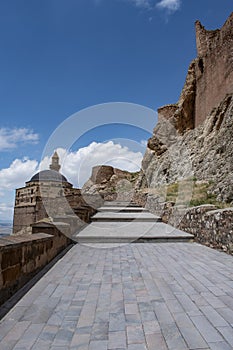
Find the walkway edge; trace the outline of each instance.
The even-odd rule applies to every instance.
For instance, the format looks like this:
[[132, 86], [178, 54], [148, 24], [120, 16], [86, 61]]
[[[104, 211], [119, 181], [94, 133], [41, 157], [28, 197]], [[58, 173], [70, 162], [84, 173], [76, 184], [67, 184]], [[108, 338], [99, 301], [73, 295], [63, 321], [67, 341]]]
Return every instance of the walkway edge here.
[[29, 281], [13, 295], [6, 302], [0, 306], [0, 320], [2, 320], [6, 315], [17, 303], [40, 279], [61, 259], [75, 244], [74, 242], [73, 244], [71, 244], [63, 250], [53, 259], [44, 267]]

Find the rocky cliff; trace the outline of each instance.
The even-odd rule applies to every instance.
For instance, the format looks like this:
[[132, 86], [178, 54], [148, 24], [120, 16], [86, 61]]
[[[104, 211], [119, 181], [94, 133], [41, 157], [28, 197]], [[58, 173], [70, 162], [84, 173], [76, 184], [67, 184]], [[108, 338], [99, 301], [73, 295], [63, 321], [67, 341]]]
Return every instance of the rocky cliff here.
[[[192, 61], [189, 67], [185, 83], [178, 102], [174, 104], [165, 106], [158, 109], [158, 123], [153, 131], [153, 135], [148, 141], [147, 149], [142, 162], [142, 170], [136, 185], [136, 191], [144, 190], [149, 192], [162, 186], [186, 180], [192, 180], [195, 182], [208, 181], [208, 192], [215, 196], [217, 200], [229, 203], [233, 202], [233, 118], [233, 12], [221, 29], [207, 31], [198, 20], [196, 24], [196, 40], [198, 57]], [[192, 192], [192, 182], [190, 181], [189, 191]], [[166, 193], [162, 195], [166, 197]]]
[[206, 30], [204, 26], [198, 21], [195, 22], [196, 36], [197, 57], [191, 63], [188, 70], [185, 83], [178, 102], [177, 103], [164, 106], [158, 109], [158, 119], [167, 119], [173, 124], [177, 131], [181, 134], [201, 124], [211, 112], [215, 108], [219, 105], [224, 98], [226, 94], [231, 94], [233, 90], [233, 12], [221, 28], [216, 30]]
[[161, 119], [154, 130], [152, 138], [148, 142], [148, 147], [144, 156], [142, 164], [142, 170], [136, 185], [137, 190], [155, 189], [159, 186], [174, 183], [187, 179], [195, 181], [199, 181], [208, 180], [211, 185], [209, 189], [216, 196], [218, 201], [233, 202], [233, 141], [233, 95], [228, 94], [225, 98], [210, 114], [206, 119], [204, 123], [192, 130], [188, 130], [181, 136], [172, 123], [165, 119]]
[[[168, 198], [168, 188], [172, 189], [170, 185], [174, 184], [176, 191], [175, 203], [190, 205], [194, 190], [206, 191], [208, 198], [214, 197], [216, 201], [229, 203], [233, 203], [233, 74], [233, 12], [220, 30], [206, 30], [198, 20], [195, 25], [196, 33], [197, 57], [191, 63], [188, 70], [184, 86], [177, 103], [164, 106], [158, 109], [158, 122], [153, 132], [153, 136], [148, 140], [147, 149], [142, 162], [142, 169], [139, 176], [108, 167], [94, 167], [91, 179], [85, 184], [83, 189], [84, 193], [100, 193], [104, 199], [111, 199], [118, 193], [130, 192], [131, 197], [141, 204], [145, 204], [148, 192], [158, 197], [159, 202], [167, 202]], [[134, 185], [134, 193], [132, 197], [133, 187]]]
[[[149, 139], [147, 149], [142, 162], [142, 168], [140, 173], [131, 173], [114, 168], [110, 166], [98, 166], [93, 168], [91, 178], [83, 185], [82, 194], [98, 194], [105, 200], [132, 200], [136, 199], [137, 202], [141, 200], [140, 204], [145, 204], [145, 196], [149, 193], [158, 194], [159, 200], [164, 202], [167, 200], [168, 188], [171, 184], [178, 184], [177, 195], [182, 192], [177, 204], [189, 204], [192, 198], [194, 184], [199, 183], [199, 191], [206, 190], [215, 197], [217, 201], [229, 203], [233, 203], [233, 99], [233, 94], [227, 94], [221, 103], [215, 108], [211, 112], [202, 124], [193, 129], [187, 129], [182, 135], [171, 121], [166, 118], [160, 118], [153, 132], [153, 136]], [[188, 197], [184, 200], [184, 196]]]
[[92, 167], [92, 173], [90, 178], [84, 185], [82, 189], [82, 195], [99, 195], [105, 200], [131, 200], [133, 196], [134, 191], [135, 183], [138, 177], [138, 173], [132, 173], [115, 168], [111, 166], [103, 165]]

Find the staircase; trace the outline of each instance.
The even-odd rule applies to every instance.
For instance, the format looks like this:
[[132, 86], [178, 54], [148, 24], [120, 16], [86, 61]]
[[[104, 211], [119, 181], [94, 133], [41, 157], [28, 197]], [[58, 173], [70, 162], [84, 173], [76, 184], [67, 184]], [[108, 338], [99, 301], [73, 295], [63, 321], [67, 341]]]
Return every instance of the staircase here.
[[75, 236], [75, 240], [79, 243], [116, 243], [145, 242], [143, 243], [152, 242], [183, 242], [192, 241], [193, 235], [184, 232], [162, 222], [161, 218], [149, 212], [148, 210], [133, 203], [115, 201], [111, 202], [105, 202], [103, 206], [99, 208], [97, 213], [91, 218], [92, 222], [85, 228]]

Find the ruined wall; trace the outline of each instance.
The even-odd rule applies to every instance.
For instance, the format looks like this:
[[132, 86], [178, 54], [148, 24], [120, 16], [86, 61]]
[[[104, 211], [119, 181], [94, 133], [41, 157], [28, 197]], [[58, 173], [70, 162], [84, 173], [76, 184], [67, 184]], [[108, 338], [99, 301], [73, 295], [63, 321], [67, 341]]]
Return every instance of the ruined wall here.
[[233, 12], [220, 30], [211, 30], [209, 31], [204, 28], [198, 20], [196, 23], [196, 40], [198, 57], [195, 62], [196, 82], [195, 120], [195, 124], [198, 125], [203, 122], [212, 109], [218, 105], [224, 98], [226, 94], [233, 92]]
[[82, 189], [82, 193], [84, 197], [89, 196], [95, 196], [100, 199], [96, 201], [101, 201], [121, 200], [130, 201], [133, 197], [134, 191], [134, 187], [136, 180], [138, 176], [138, 173], [132, 173], [109, 166], [103, 165], [105, 166], [95, 166], [92, 170], [92, 174], [90, 178], [84, 185]]
[[206, 30], [198, 20], [195, 24], [196, 30], [196, 44], [198, 57], [192, 61], [189, 67], [184, 85], [178, 102], [174, 104], [163, 106], [158, 109], [158, 119], [164, 118], [169, 120], [175, 127], [177, 131], [181, 134], [201, 124], [207, 117], [212, 110], [224, 99], [226, 95], [233, 93], [233, 12], [220, 30]]
[[195, 60], [191, 62], [188, 70], [184, 86], [181, 93], [179, 100], [176, 104], [171, 104], [158, 108], [158, 121], [161, 122], [165, 119], [169, 121], [181, 135], [186, 131], [195, 128], [195, 106], [196, 100], [195, 102], [196, 96], [196, 73]]
[[183, 89], [178, 102], [172, 105], [165, 106], [158, 109], [158, 122], [153, 131], [152, 137], [148, 140], [147, 149], [142, 162], [142, 170], [135, 188], [153, 188], [162, 183], [169, 184], [182, 179], [195, 177], [199, 180], [213, 180], [212, 194], [217, 196], [217, 200], [229, 203], [233, 202], [233, 183], [232, 179], [233, 159], [233, 146], [232, 139], [233, 125], [232, 121], [233, 115], [233, 12], [220, 30], [208, 31], [198, 22], [196, 22], [196, 33], [198, 57], [191, 62]]
[[92, 168], [92, 172], [90, 180], [94, 183], [96, 184], [100, 184], [104, 181], [109, 181], [114, 174], [114, 168], [110, 166], [102, 165], [100, 166], [95, 166]]

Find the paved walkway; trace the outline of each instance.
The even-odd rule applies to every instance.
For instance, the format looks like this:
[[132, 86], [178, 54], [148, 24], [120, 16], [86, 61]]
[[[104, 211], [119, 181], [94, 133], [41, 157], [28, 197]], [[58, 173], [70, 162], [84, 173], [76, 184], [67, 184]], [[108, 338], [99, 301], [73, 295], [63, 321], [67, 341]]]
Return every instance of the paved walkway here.
[[15, 306], [0, 323], [0, 349], [27, 349], [40, 350], [44, 349], [105, 350], [173, 350], [196, 349], [229, 350], [233, 348], [233, 257], [194, 243], [176, 242], [178, 243], [134, 243], [117, 245], [110, 248], [109, 244], [88, 246], [80, 244], [75, 245]]

